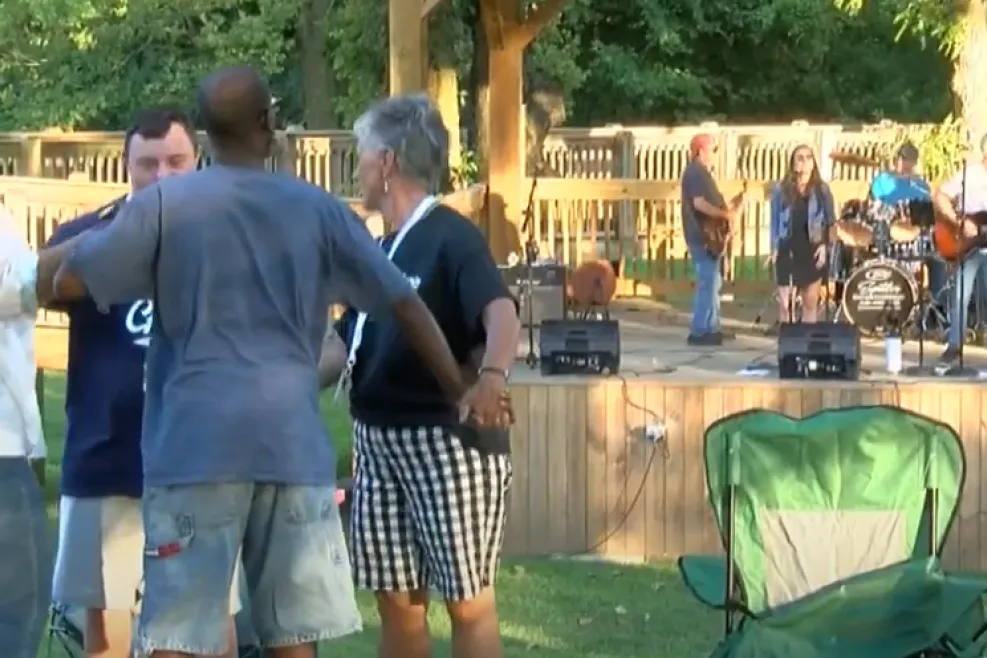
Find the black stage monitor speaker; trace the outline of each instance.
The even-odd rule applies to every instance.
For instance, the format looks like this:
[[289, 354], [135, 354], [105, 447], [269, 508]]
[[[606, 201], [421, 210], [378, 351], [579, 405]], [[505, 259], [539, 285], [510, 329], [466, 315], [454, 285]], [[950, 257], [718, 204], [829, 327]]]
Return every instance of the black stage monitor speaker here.
[[511, 293], [519, 303], [519, 316], [524, 326], [528, 324], [528, 305], [533, 303], [532, 314], [532, 323], [537, 327], [545, 320], [565, 319], [566, 269], [563, 265], [552, 264], [532, 265], [531, 282], [532, 291], [528, 290], [527, 268], [525, 264], [507, 267], [500, 266], [501, 273]]
[[575, 374], [598, 375], [610, 375], [619, 373], [621, 353], [619, 323], [615, 320], [544, 320], [541, 324], [539, 342], [540, 370], [543, 375], [568, 375]]
[[855, 380], [859, 379], [861, 363], [861, 341], [859, 331], [851, 325], [839, 323], [787, 323], [779, 326], [778, 355], [779, 375], [781, 379], [816, 379]]

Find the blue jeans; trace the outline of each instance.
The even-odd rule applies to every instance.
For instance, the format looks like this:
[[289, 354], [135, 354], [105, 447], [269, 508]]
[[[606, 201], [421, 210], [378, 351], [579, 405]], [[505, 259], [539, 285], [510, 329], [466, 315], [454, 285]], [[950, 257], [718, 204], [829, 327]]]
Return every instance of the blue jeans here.
[[928, 290], [934, 303], [946, 300], [940, 300], [939, 296], [947, 282], [948, 278], [948, 274], [946, 264], [942, 261], [936, 258], [931, 258], [926, 261], [926, 267], [928, 275]]
[[692, 307], [692, 319], [690, 325], [690, 335], [696, 337], [720, 331], [720, 290], [721, 286], [720, 259], [711, 257], [703, 246], [688, 244], [688, 251], [695, 268], [696, 282]]
[[144, 563], [145, 588], [138, 629], [138, 645], [144, 654], [165, 650], [195, 654], [219, 654], [226, 650], [230, 591], [236, 563], [241, 550], [251, 616], [250, 623], [262, 647], [292, 647], [355, 633], [363, 627], [355, 599], [348, 556], [333, 487], [301, 486], [243, 483], [147, 487], [142, 501], [146, 540]]
[[42, 491], [29, 462], [23, 458], [0, 458], [0, 655], [4, 658], [36, 658], [44, 629], [51, 600], [52, 566], [52, 548]]
[[981, 299], [987, 300], [984, 296], [984, 284], [987, 277], [987, 252], [978, 250], [970, 254], [962, 264], [957, 275], [958, 278], [954, 285], [952, 299], [952, 314], [950, 320], [948, 342], [950, 346], [957, 347], [961, 344], [967, 324], [966, 313], [975, 290], [980, 289]]

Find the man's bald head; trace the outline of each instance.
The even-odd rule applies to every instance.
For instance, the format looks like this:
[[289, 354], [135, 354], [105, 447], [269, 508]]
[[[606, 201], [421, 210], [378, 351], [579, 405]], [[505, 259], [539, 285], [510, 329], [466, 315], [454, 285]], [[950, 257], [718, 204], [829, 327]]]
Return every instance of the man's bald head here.
[[203, 127], [212, 140], [226, 144], [255, 138], [262, 133], [269, 133], [268, 116], [271, 108], [272, 98], [268, 85], [258, 72], [251, 67], [241, 66], [221, 69], [210, 74], [200, 86], [198, 94], [198, 103], [200, 118]]

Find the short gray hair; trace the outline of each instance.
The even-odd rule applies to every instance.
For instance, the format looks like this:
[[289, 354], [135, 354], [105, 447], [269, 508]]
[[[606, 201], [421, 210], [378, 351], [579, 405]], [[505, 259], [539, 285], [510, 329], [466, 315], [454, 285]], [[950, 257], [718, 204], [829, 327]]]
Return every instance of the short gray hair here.
[[425, 94], [407, 94], [390, 97], [375, 104], [356, 120], [353, 128], [359, 150], [390, 151], [394, 154], [398, 170], [402, 176], [425, 185], [432, 192], [438, 192], [448, 164], [449, 136], [440, 114]]

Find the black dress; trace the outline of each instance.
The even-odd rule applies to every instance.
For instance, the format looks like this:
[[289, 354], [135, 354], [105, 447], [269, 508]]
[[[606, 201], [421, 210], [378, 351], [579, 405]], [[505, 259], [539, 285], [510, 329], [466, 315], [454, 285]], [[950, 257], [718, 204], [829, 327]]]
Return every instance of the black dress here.
[[823, 280], [823, 267], [817, 267], [815, 261], [816, 246], [810, 239], [808, 228], [808, 197], [799, 195], [794, 201], [790, 210], [789, 236], [780, 242], [775, 266], [777, 286], [793, 285], [799, 287], [804, 287]]

